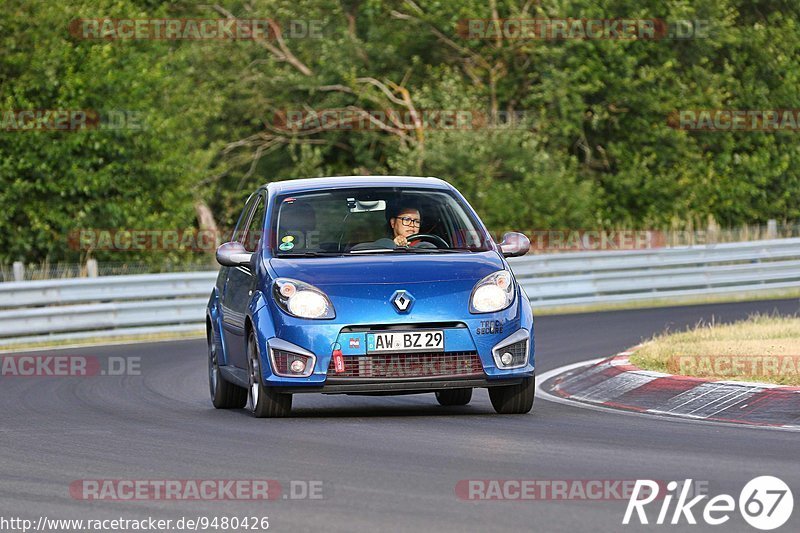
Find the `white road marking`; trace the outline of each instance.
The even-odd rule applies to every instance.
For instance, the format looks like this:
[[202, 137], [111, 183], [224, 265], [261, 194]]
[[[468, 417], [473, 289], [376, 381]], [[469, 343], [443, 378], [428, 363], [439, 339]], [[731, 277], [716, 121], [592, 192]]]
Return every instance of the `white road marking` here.
[[679, 414], [657, 414], [653, 411], [643, 412], [631, 411], [583, 402], [555, 395], [542, 388], [543, 383], [561, 374], [578, 368], [590, 366], [608, 358], [603, 357], [562, 366], [536, 376], [536, 397], [551, 402], [578, 408], [585, 409], [626, 416], [642, 417], [688, 424], [695, 424], [699, 423], [708, 425], [723, 426], [754, 430], [772, 430], [796, 432], [800, 432], [800, 426], [793, 425], [779, 426], [761, 426], [709, 420], [689, 415]]

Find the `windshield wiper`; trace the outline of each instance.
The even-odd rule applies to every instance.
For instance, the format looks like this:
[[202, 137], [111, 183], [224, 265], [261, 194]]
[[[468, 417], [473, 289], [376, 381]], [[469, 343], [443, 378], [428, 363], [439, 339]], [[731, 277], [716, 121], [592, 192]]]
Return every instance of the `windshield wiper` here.
[[463, 251], [458, 249], [438, 248], [410, 248], [403, 248], [408, 253], [457, 253]]
[[341, 252], [312, 251], [305, 252], [282, 252], [276, 255], [276, 258], [297, 257], [326, 257], [339, 256], [346, 255]]
[[426, 253], [459, 253], [472, 250], [460, 248], [449, 249], [447, 248], [439, 249], [441, 248], [426, 248], [404, 247], [397, 247], [395, 248], [379, 248], [355, 250], [351, 250], [349, 254], [391, 253], [415, 253], [419, 254]]
[[347, 254], [360, 254], [381, 253], [387, 253], [394, 252], [398, 248], [391, 249], [393, 248], [371, 248], [367, 249], [351, 250]]

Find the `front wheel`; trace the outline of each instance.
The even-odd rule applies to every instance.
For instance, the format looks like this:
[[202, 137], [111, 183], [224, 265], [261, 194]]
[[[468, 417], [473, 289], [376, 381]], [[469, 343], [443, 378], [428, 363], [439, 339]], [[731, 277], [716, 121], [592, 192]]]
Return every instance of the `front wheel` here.
[[210, 394], [213, 406], [218, 409], [239, 409], [244, 407], [247, 401], [247, 389], [238, 386], [225, 380], [221, 375], [218, 362], [217, 347], [214, 338], [213, 330], [207, 330], [208, 356], [208, 373]]
[[515, 385], [490, 387], [488, 390], [491, 402], [496, 412], [500, 414], [524, 414], [529, 412], [532, 408], [534, 402], [535, 388], [535, 377], [524, 378], [521, 384]]
[[467, 405], [470, 401], [472, 397], [473, 388], [465, 388], [463, 389], [453, 389], [436, 391], [435, 395], [438, 403], [443, 406], [460, 406]]
[[292, 395], [272, 391], [270, 387], [264, 386], [261, 374], [261, 360], [256, 342], [255, 333], [251, 331], [248, 337], [247, 353], [249, 382], [247, 408], [255, 418], [276, 417], [285, 417], [290, 414], [292, 402]]

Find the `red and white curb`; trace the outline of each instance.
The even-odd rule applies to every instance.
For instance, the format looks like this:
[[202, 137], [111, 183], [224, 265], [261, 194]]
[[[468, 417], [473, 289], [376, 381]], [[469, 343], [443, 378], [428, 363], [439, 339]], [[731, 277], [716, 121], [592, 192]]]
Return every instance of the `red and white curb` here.
[[615, 409], [646, 414], [792, 430], [800, 430], [800, 387], [790, 387], [767, 384], [732, 381], [719, 381], [647, 371], [632, 365], [629, 360], [634, 348], [614, 356], [561, 367], [541, 375], [537, 380], [537, 394], [544, 399], [573, 405]]

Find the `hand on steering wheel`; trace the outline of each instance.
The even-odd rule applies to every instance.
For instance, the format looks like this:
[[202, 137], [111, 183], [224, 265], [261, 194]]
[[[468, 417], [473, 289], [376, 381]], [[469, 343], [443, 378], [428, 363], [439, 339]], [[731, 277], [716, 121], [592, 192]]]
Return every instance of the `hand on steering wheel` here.
[[425, 241], [430, 242], [438, 247], [445, 248], [450, 248], [446, 241], [437, 235], [419, 233], [421, 234], [417, 234], [411, 235], [405, 238], [408, 244], [409, 243], [414, 240], [421, 240]]

